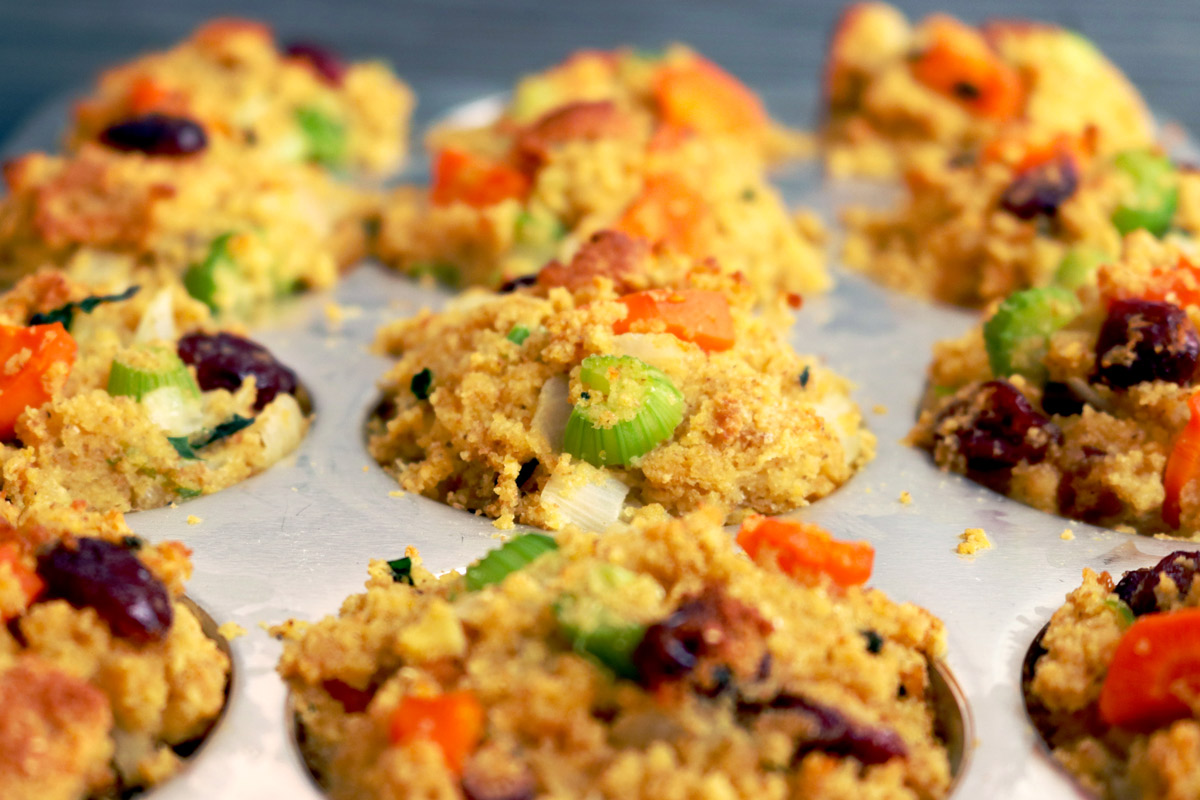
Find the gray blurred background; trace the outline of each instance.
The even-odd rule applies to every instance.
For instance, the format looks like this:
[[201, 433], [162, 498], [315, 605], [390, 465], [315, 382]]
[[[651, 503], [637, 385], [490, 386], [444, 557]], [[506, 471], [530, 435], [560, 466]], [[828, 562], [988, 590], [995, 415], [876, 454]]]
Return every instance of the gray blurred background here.
[[[186, 35], [198, 22], [216, 15], [250, 16], [271, 22], [281, 41], [308, 39], [327, 44], [350, 58], [383, 57], [415, 88], [419, 98], [418, 123], [424, 123], [456, 103], [509, 86], [518, 74], [544, 67], [580, 47], [606, 47], [626, 43], [652, 48], [677, 39], [691, 44], [747, 81], [786, 123], [809, 124], [817, 98], [817, 78], [827, 35], [843, 4], [800, 0], [608, 0], [604, 2], [465, 0], [306, 0], [181, 3], [168, 0], [0, 0], [0, 141], [8, 137], [24, 118], [49, 100], [86, 87], [100, 69], [149, 49], [159, 49]], [[1195, 97], [1200, 71], [1200, 2], [1073, 0], [939, 3], [934, 0], [898, 2], [911, 16], [946, 9], [973, 22], [994, 16], [1047, 18], [1073, 28], [1091, 38], [1138, 84], [1154, 109], [1195, 129], [1200, 127], [1200, 104]]]

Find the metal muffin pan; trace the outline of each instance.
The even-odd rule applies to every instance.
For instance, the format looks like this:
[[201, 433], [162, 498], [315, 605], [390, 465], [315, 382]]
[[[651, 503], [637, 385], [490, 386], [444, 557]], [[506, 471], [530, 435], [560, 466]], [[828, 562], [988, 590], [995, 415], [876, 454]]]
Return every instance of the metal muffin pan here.
[[[219, 493], [172, 507], [128, 515], [134, 531], [152, 540], [181, 539], [195, 551], [189, 595], [219, 622], [239, 623], [247, 633], [231, 641], [234, 674], [227, 709], [202, 748], [179, 775], [152, 793], [155, 800], [287, 798], [317, 800], [322, 797], [295, 749], [284, 684], [274, 673], [281, 646], [261, 629], [291, 617], [315, 619], [335, 613], [346, 596], [361, 590], [370, 558], [395, 558], [413, 544], [433, 572], [461, 568], [500, 543], [491, 522], [412, 494], [395, 496], [399, 486], [370, 458], [362, 428], [377, 399], [376, 382], [390, 362], [367, 351], [380, 323], [445, 303], [450, 294], [420, 286], [369, 261], [350, 274], [331, 293], [307, 296], [252, 333], [299, 374], [312, 395], [316, 422], [296, 453], [264, 473]], [[1020, 677], [1026, 650], [1086, 567], [1118, 572], [1154, 563], [1178, 543], [1140, 538], [1046, 515], [935, 468], [927, 454], [902, 444], [914, 418], [933, 342], [967, 331], [976, 315], [895, 295], [835, 266], [838, 287], [828, 295], [806, 297], [790, 339], [799, 352], [816, 354], [858, 385], [854, 394], [879, 442], [877, 458], [843, 488], [795, 515], [824, 525], [838, 537], [870, 540], [877, 552], [872, 584], [896, 600], [921, 604], [945, 621], [950, 646], [947, 664], [969, 705], [966, 766], [952, 795], [957, 798], [1037, 797], [1046, 800], [1086, 797], [1047, 755], [1024, 711]], [[835, 205], [850, 196], [879, 197], [879, 187], [823, 187], [817, 168], [808, 164], [776, 180], [790, 204], [811, 206], [832, 220]], [[5, 156], [55, 146], [69, 105], [61, 99], [44, 107], [6, 144]], [[959, 534], [967, 527], [983, 527], [995, 547], [971, 558], [955, 554]], [[462, 110], [473, 119], [485, 114], [495, 101], [487, 98]], [[345, 312], [339, 325], [329, 321], [326, 304], [335, 302]], [[1074, 540], [1059, 538], [1070, 527]]]

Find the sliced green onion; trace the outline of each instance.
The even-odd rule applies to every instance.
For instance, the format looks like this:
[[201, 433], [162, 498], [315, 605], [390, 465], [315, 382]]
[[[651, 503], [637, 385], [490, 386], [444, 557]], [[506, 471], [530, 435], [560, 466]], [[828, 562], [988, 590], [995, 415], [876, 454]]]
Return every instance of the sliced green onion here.
[[610, 601], [613, 595], [636, 581], [638, 576], [629, 570], [614, 564], [599, 564], [588, 573], [586, 592], [562, 594], [552, 606], [560, 630], [576, 652], [588, 656], [614, 672], [617, 676], [628, 679], [637, 679], [638, 673], [632, 661], [633, 652], [645, 636], [646, 626], [625, 618], [611, 606]]
[[205, 435], [193, 436], [169, 436], [168, 439], [181, 458], [188, 460], [197, 460], [201, 457], [194, 451], [203, 449], [218, 441], [228, 437], [253, 424], [254, 419], [234, 414], [230, 419], [218, 425]]
[[406, 583], [411, 586], [415, 585], [411, 574], [412, 566], [413, 566], [411, 556], [387, 561], [393, 581], [397, 583]]
[[456, 265], [446, 262], [416, 262], [409, 266], [408, 271], [414, 278], [420, 278], [427, 275], [431, 277], [438, 283], [452, 289], [462, 288], [462, 272]]
[[167, 436], [168, 440], [181, 458], [185, 460], [199, 460], [200, 457], [196, 454], [188, 436]]
[[410, 382], [410, 390], [418, 400], [427, 400], [431, 392], [433, 377], [432, 371], [428, 368], [424, 368], [413, 376]]
[[120, 352], [114, 359], [110, 368], [107, 390], [111, 396], [131, 396], [144, 407], [153, 422], [171, 436], [187, 435], [202, 425], [202, 405], [200, 389], [188, 369], [173, 351], [159, 345], [138, 343]]
[[303, 107], [296, 110], [296, 120], [305, 139], [306, 149], [305, 158], [327, 167], [337, 167], [343, 165], [346, 159], [347, 143], [346, 126], [326, 113], [311, 107]]
[[1122, 200], [1112, 215], [1112, 222], [1122, 236], [1136, 229], [1144, 229], [1158, 237], [1164, 236], [1170, 226], [1178, 204], [1178, 183], [1176, 170], [1167, 157], [1144, 150], [1133, 150], [1120, 153], [1112, 159], [1114, 167], [1129, 176], [1133, 182], [1132, 190]]
[[1054, 284], [1072, 290], [1094, 283], [1096, 271], [1101, 264], [1111, 260], [1107, 253], [1096, 248], [1081, 245], [1070, 248], [1064, 256], [1057, 267], [1053, 280]]
[[1119, 599], [1107, 598], [1104, 603], [1117, 614], [1120, 621], [1122, 629], [1127, 628], [1133, 624], [1135, 620], [1135, 616], [1129, 605]]
[[553, 537], [544, 534], [532, 533], [524, 533], [510, 540], [467, 568], [465, 577], [468, 590], [476, 591], [492, 584], [501, 582], [510, 574], [519, 570], [546, 553], [557, 549], [558, 545]]
[[510, 330], [506, 338], [510, 341], [519, 346], [523, 344], [525, 340], [529, 337], [531, 332], [527, 326], [517, 325]]
[[1046, 368], [1042, 362], [1050, 335], [1070, 322], [1080, 313], [1080, 303], [1073, 293], [1061, 287], [1043, 287], [1016, 292], [1004, 300], [982, 329], [992, 372], [999, 377], [1018, 374], [1039, 382], [1045, 378]]
[[249, 306], [253, 301], [250, 295], [250, 289], [243, 276], [240, 268], [229, 252], [229, 243], [234, 233], [224, 233], [211, 241], [207, 255], [201, 263], [193, 265], [184, 273], [183, 282], [188, 294], [207, 305], [213, 313], [229, 311], [240, 312]]
[[187, 487], [177, 487], [174, 492], [182, 498], [187, 499], [193, 498], [203, 495], [203, 490]]
[[634, 357], [592, 355], [582, 361], [580, 377], [584, 390], [568, 421], [564, 437], [564, 452], [596, 466], [618, 465], [626, 466], [670, 437], [683, 418], [684, 397], [666, 374]]

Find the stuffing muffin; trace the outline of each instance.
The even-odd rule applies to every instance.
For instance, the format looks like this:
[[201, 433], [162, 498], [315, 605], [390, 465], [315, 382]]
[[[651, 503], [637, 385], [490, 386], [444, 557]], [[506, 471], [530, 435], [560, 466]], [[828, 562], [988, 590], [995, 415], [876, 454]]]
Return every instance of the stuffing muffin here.
[[[367, 592], [347, 599], [339, 616], [311, 624], [292, 620], [273, 631], [287, 640], [278, 669], [290, 686], [309, 764], [332, 798], [517, 798], [586, 797], [648, 800], [665, 797], [787, 798], [944, 797], [951, 779], [949, 760], [931, 709], [931, 662], [945, 652], [943, 624], [926, 611], [861, 586], [870, 573], [870, 545], [835, 541], [815, 526], [763, 518], [749, 519], [740, 537], [761, 565], [732, 549], [719, 511], [595, 533], [523, 534], [460, 573], [432, 576], [411, 547], [403, 560], [371, 562]], [[856, 555], [825, 559], [834, 550]]]
[[0, 622], [0, 732], [0, 780], [6, 800], [112, 800], [168, 780], [215, 722], [224, 707], [230, 660], [183, 595], [184, 582], [191, 574], [189, 551], [178, 542], [147, 543], [133, 535], [117, 512], [100, 515], [60, 505], [31, 517], [6, 504], [0, 510]]
[[898, 9], [881, 2], [859, 2], [846, 9], [832, 36], [825, 73], [826, 113], [822, 135], [827, 169], [835, 176], [895, 177], [914, 165], [930, 167], [970, 153], [1009, 127], [1025, 128], [1046, 139], [1058, 134], [1077, 136], [1096, 129], [1103, 154], [1152, 145], [1155, 125], [1139, 93], [1116, 67], [1086, 39], [1076, 33], [1049, 24], [1019, 20], [997, 20], [976, 28], [941, 13], [912, 26]]
[[73, 150], [93, 141], [108, 141], [123, 134], [119, 128], [157, 117], [185, 117], [200, 123], [215, 149], [242, 152], [266, 163], [309, 163], [342, 175], [377, 180], [398, 172], [406, 156], [409, 119], [414, 103], [413, 93], [381, 61], [347, 64], [336, 54], [315, 44], [298, 42], [278, 50], [269, 26], [243, 19], [219, 19], [203, 25], [188, 39], [166, 51], [149, 54], [103, 72], [92, 94], [77, 103], [69, 143]]
[[494, 518], [501, 528], [518, 521], [555, 530], [569, 523], [597, 531], [617, 519], [626, 504], [676, 514], [710, 503], [735, 516], [746, 510], [775, 513], [796, 508], [833, 491], [873, 456], [874, 442], [848, 392], [847, 382], [809, 357], [797, 355], [779, 332], [751, 312], [753, 292], [709, 263], [685, 261], [618, 232], [600, 232], [566, 265], [554, 261], [518, 290], [498, 295], [471, 294], [441, 313], [424, 312], [381, 328], [376, 346], [400, 359], [382, 380], [383, 401], [369, 425], [369, 451], [407, 489]]
[[905, 176], [906, 196], [895, 209], [849, 208], [844, 214], [847, 230], [843, 261], [889, 287], [942, 302], [978, 308], [1020, 289], [1087, 279], [1096, 261], [1118, 255], [1122, 236], [1140, 228], [1161, 236], [1180, 233], [1193, 237], [1200, 229], [1200, 173], [1190, 168], [1178, 168], [1154, 149], [1134, 149], [1107, 156], [1097, 153], [1094, 136], [1032, 139], [1025, 133], [990, 140], [975, 158], [911, 168]]
[[182, 154], [161, 151], [154, 140], [142, 140], [129, 152], [90, 143], [68, 157], [31, 153], [5, 165], [9, 194], [0, 204], [0, 280], [12, 281], [43, 266], [54, 265], [88, 282], [141, 282], [146, 271], [178, 276], [191, 294], [218, 312], [237, 317], [251, 317], [277, 299], [306, 288], [326, 288], [365, 252], [364, 221], [372, 204], [369, 196], [344, 187], [310, 166], [272, 164], [245, 154], [216, 155], [204, 147]]
[[[556, 71], [526, 79], [518, 86], [512, 108], [495, 122], [481, 129], [440, 131], [436, 136], [431, 189], [401, 188], [386, 201], [377, 251], [383, 261], [409, 273], [428, 273], [451, 285], [495, 286], [533, 273], [551, 257], [566, 260], [599, 229], [616, 229], [695, 258], [713, 257], [729, 272], [741, 272], [765, 302], [790, 293], [823, 290], [829, 285], [820, 248], [821, 227], [812, 214], [793, 219], [762, 173], [762, 157], [738, 112], [725, 115], [724, 104], [750, 103], [754, 98], [740, 84], [686, 51], [672, 50], [653, 62], [632, 53], [579, 55]], [[676, 119], [645, 109], [646, 99], [608, 82], [611, 70], [674, 76], [691, 101], [678, 103], [678, 113], [696, 116]], [[738, 124], [737, 135], [709, 135], [707, 124]], [[566, 92], [559, 86], [569, 79], [586, 84]], [[735, 94], [705, 89], [707, 82], [715, 82]], [[761, 113], [754, 129], [771, 130]], [[594, 88], [583, 79], [586, 75], [600, 83]]]
[[1025, 674], [1026, 703], [1032, 718], [1056, 758], [1089, 792], [1105, 800], [1183, 800], [1196, 797], [1200, 779], [1200, 721], [1196, 709], [1197, 627], [1200, 623], [1200, 583], [1193, 580], [1200, 566], [1200, 552], [1176, 551], [1161, 559], [1157, 565], [1128, 572], [1115, 584], [1109, 573], [1084, 569], [1082, 585], [1070, 593], [1031, 651]]
[[959, 339], [937, 344], [930, 372], [930, 384], [912, 440], [932, 453], [936, 463], [1044, 511], [1125, 530], [1193, 536], [1200, 531], [1200, 486], [1195, 455], [1200, 438], [1200, 402], [1195, 369], [1200, 350], [1200, 272], [1194, 253], [1139, 231], [1127, 237], [1122, 258], [1100, 267], [1095, 283], [1073, 292], [1060, 286], [1023, 290], [992, 307], [986, 321]]
[[77, 504], [100, 511], [146, 509], [217, 491], [261, 471], [292, 451], [304, 436], [309, 422], [296, 374], [273, 358], [265, 348], [232, 332], [215, 328], [205, 307], [172, 282], [159, 288], [132, 286], [119, 294], [100, 295], [50, 269], [25, 278], [0, 298], [0, 485], [6, 498], [20, 508]]

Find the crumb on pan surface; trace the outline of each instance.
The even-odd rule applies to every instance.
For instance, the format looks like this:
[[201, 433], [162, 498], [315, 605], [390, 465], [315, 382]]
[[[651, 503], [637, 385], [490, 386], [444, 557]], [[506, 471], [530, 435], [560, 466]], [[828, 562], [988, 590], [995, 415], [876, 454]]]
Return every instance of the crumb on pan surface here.
[[1187, 704], [1195, 702], [1190, 675], [1170, 666], [1180, 663], [1181, 649], [1194, 648], [1194, 636], [1184, 632], [1200, 604], [1200, 589], [1193, 580], [1200, 557], [1195, 551], [1175, 551], [1154, 566], [1131, 571], [1115, 584], [1109, 573], [1084, 569], [1082, 584], [1066, 596], [1066, 603], [1055, 612], [1040, 642], [1042, 651], [1026, 684], [1026, 700], [1035, 723], [1058, 760], [1088, 791], [1105, 800], [1192, 797], [1200, 780], [1200, 724]]
[[300, 41], [279, 49], [268, 26], [248, 20], [219, 18], [200, 27], [189, 38], [168, 50], [148, 54], [103, 72], [91, 94], [76, 103], [69, 143], [74, 149], [98, 139], [108, 126], [153, 113], [188, 117], [200, 122], [219, 149], [249, 154], [266, 163], [311, 162], [328, 169], [375, 180], [397, 172], [406, 157], [409, 120], [415, 100], [412, 93], [381, 60], [348, 64], [328, 49]]
[[[517, 521], [555, 530], [570, 522], [602, 527], [616, 519], [623, 502], [678, 513], [706, 504], [716, 504], [732, 515], [749, 509], [774, 514], [804, 505], [841, 485], [874, 454], [874, 440], [849, 394], [847, 382], [810, 357], [796, 354], [763, 319], [752, 314], [748, 288], [706, 265], [651, 251], [643, 242], [608, 231], [593, 238], [568, 266], [552, 262], [532, 285], [500, 296], [467, 295], [442, 314], [427, 312], [382, 327], [376, 346], [400, 359], [382, 380], [383, 401], [369, 428], [371, 453], [409, 490], [492, 517], [506, 527]], [[681, 421], [660, 444], [627, 462], [606, 464], [567, 454], [563, 436], [573, 410], [593, 400], [580, 375], [584, 360], [617, 355], [660, 373], [683, 400]], [[722, 349], [707, 349], [648, 319], [621, 329], [628, 307], [621, 299], [663, 285], [705, 296], [731, 313], [729, 338]], [[650, 408], [649, 400], [642, 404], [609, 398], [609, 406], [624, 414]], [[601, 419], [600, 428], [618, 425]]]
[[1191, 250], [1138, 231], [1126, 238], [1122, 257], [1100, 267], [1094, 282], [1073, 292], [1060, 288], [1023, 290], [989, 309], [986, 321], [959, 338], [936, 344], [920, 416], [909, 441], [931, 452], [935, 463], [1043, 511], [1123, 530], [1193, 537], [1200, 529], [1200, 484], [1188, 457], [1197, 434], [1195, 363], [1200, 347], [1196, 326], [1200, 316]]
[[[528, 88], [559, 85], [558, 73], [527, 78], [517, 87], [513, 108], [484, 129], [440, 130], [433, 136], [433, 178], [430, 190], [403, 187], [386, 199], [377, 251], [381, 260], [411, 274], [428, 274], [452, 286], [481, 285], [495, 287], [533, 273], [552, 257], [567, 261], [598, 230], [615, 228], [694, 258], [713, 257], [728, 273], [741, 272], [765, 303], [793, 292], [820, 291], [831, 285], [821, 248], [823, 231], [813, 218], [794, 219], [764, 175], [762, 151], [754, 146], [755, 136], [776, 130], [761, 113], [737, 122], [734, 130], [705, 130], [707, 115], [678, 122], [663, 121], [648, 97], [653, 74], [706, 75], [712, 66], [685, 49], [673, 48], [656, 61], [626, 50], [613, 54], [584, 53], [567, 62], [563, 74], [599, 71], [600, 88]], [[638, 77], [637, 90], [605, 87], [627, 71]], [[738, 83], [739, 103], [758, 102]], [[691, 110], [707, 108], [699, 100]]]
[[[615, 529], [602, 537], [575, 531], [558, 535], [556, 547], [500, 581], [471, 592], [458, 573], [434, 578], [409, 549], [411, 587], [385, 561], [372, 562], [366, 593], [349, 598], [336, 618], [277, 627], [286, 644], [279, 668], [292, 692], [311, 763], [334, 798], [490, 796], [502, 786], [525, 797], [578, 796], [649, 798], [664, 796], [783, 797], [942, 797], [951, 775], [928, 703], [929, 661], [944, 653], [943, 625], [926, 611], [858, 586], [840, 590], [821, 577], [802, 582], [754, 563], [731, 547], [718, 512]], [[478, 736], [464, 743], [408, 735], [406, 712], [433, 697], [475, 709]], [[613, 655], [578, 632], [628, 625], [643, 637], [621, 678], [587, 648]], [[695, 663], [675, 669], [661, 665], [665, 651], [644, 643], [694, 630]]]
[[[149, 285], [116, 295], [107, 295], [88, 310], [83, 309], [99, 295], [50, 269], [22, 279], [14, 288], [0, 296], [0, 328], [6, 337], [44, 330], [47, 338], [68, 341], [72, 356], [46, 363], [22, 361], [19, 353], [6, 361], [0, 384], [12, 392], [26, 376], [41, 381], [41, 393], [21, 410], [6, 407], [8, 429], [0, 446], [0, 479], [6, 499], [19, 507], [83, 504], [91, 509], [127, 511], [157, 507], [225, 488], [265, 469], [295, 449], [307, 431], [310, 416], [296, 396], [304, 394], [294, 374], [254, 342], [215, 327], [205, 306], [189, 297], [178, 284]], [[162, 405], [152, 391], [141, 397], [131, 393], [137, 384], [114, 385], [115, 362], [137, 364], [139, 359], [161, 360], [168, 366], [147, 371], [152, 376], [169, 375], [188, 387]], [[62, 321], [33, 324], [40, 316], [53, 316]]]
[[1154, 140], [1154, 122], [1137, 90], [1099, 50], [1080, 34], [1045, 23], [1021, 20], [993, 20], [976, 29], [944, 14], [934, 14], [913, 25], [900, 10], [882, 2], [859, 2], [845, 9], [831, 37], [824, 75], [826, 108], [822, 139], [827, 170], [835, 176], [897, 177], [913, 166], [928, 167], [970, 153], [1003, 132], [1019, 129], [1048, 138], [1061, 133], [1076, 135], [1093, 128], [1099, 132], [1108, 154], [1124, 148], [1150, 146]]
[[[190, 551], [178, 542], [147, 543], [132, 534], [119, 513], [98, 514], [63, 506], [22, 513], [6, 502], [0, 510], [0, 619], [8, 624], [0, 629], [0, 783], [6, 800], [108, 800], [136, 788], [153, 786], [170, 778], [184, 762], [175, 749], [205, 735], [224, 705], [230, 665], [227, 655], [203, 631], [199, 620], [182, 600], [184, 582], [191, 574]], [[98, 554], [107, 566], [102, 591], [95, 586], [96, 569], [63, 552]], [[124, 567], [140, 563], [136, 576]]]
[[960, 541], [956, 548], [956, 552], [960, 555], [973, 555], [992, 548], [993, 544], [982, 528], [967, 528], [959, 537]]

